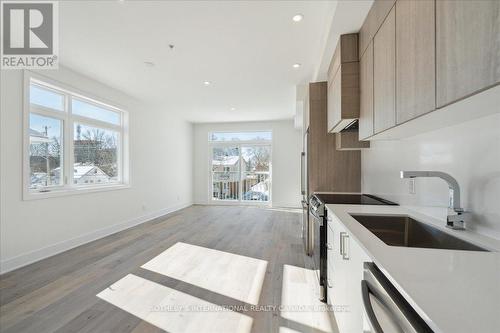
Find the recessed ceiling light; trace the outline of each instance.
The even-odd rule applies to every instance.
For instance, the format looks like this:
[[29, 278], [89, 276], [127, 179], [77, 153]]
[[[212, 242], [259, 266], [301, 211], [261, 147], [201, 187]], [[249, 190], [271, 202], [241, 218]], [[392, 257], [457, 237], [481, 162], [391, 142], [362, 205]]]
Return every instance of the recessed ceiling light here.
[[301, 14], [297, 14], [293, 16], [292, 19], [295, 22], [299, 22], [303, 19], [303, 15]]
[[235, 111], [237, 109], [235, 107], [231, 107], [230, 109], [231, 111]]
[[202, 83], [206, 86], [207, 86], [211, 85], [211, 81], [205, 81]]
[[298, 68], [302, 65], [299, 63], [295, 63], [295, 65], [294, 63], [292, 67], [294, 68]]
[[153, 67], [156, 65], [152, 62], [148, 61], [144, 61], [144, 64], [148, 67]]

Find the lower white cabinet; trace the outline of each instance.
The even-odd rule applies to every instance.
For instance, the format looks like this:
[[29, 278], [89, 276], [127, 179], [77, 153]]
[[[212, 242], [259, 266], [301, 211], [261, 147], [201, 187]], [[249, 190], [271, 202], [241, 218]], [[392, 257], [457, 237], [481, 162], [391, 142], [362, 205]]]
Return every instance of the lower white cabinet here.
[[367, 261], [372, 261], [369, 257], [359, 245], [351, 236], [347, 230], [333, 214], [328, 210], [327, 214], [328, 218], [327, 239], [327, 255], [328, 265], [327, 276], [328, 280], [327, 293], [328, 297], [327, 301], [332, 306], [340, 333], [363, 333], [363, 308], [361, 294], [361, 282], [363, 278], [363, 263]]

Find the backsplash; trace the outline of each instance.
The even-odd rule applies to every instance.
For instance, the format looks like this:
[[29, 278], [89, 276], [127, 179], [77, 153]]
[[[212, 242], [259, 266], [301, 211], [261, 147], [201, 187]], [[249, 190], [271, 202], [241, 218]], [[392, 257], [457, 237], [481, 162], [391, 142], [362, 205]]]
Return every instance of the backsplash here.
[[447, 172], [457, 179], [460, 186], [462, 207], [473, 213], [473, 219], [467, 227], [489, 237], [500, 239], [500, 114], [495, 114], [454, 126], [422, 134], [406, 139], [390, 141], [371, 141], [371, 148], [362, 152], [362, 192], [377, 195], [404, 205], [423, 206], [439, 206], [446, 207], [448, 203], [448, 186], [443, 180], [435, 178], [415, 178], [416, 194], [409, 194], [409, 179], [400, 179], [399, 170], [431, 170]]

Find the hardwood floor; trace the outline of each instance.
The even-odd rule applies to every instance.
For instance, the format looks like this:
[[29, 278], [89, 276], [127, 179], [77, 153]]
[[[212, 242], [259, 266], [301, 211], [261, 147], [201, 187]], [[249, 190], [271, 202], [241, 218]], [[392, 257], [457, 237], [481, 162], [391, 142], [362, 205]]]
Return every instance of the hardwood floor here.
[[[109, 236], [0, 276], [0, 332], [163, 332], [160, 325], [155, 326], [135, 315], [96, 296], [103, 291], [113, 290], [111, 286], [132, 274], [136, 280], [154, 283], [156, 290], [173, 290], [190, 299], [194, 296], [204, 302], [227, 307], [248, 304], [239, 291], [230, 293], [226, 284], [220, 293], [216, 284], [200, 280], [200, 275], [184, 279], [182, 275], [162, 274], [168, 271], [168, 267], [157, 262], [167, 254], [159, 255], [179, 242], [224, 252], [224, 262], [232, 263], [230, 254], [243, 256], [267, 262], [259, 297], [257, 304], [279, 306], [286, 302], [297, 301], [298, 294], [306, 304], [313, 304], [316, 300], [305, 300], [303, 294], [313, 287], [311, 259], [304, 254], [301, 236], [301, 214], [296, 212], [249, 207], [221, 206], [193, 206], [170, 215]], [[325, 332], [336, 326], [327, 312], [289, 312], [275, 307], [267, 311], [240, 311], [246, 316], [251, 316], [251, 332]], [[151, 270], [140, 267], [158, 256], [150, 263], [160, 268]], [[170, 333], [181, 333], [181, 329], [171, 329]]]

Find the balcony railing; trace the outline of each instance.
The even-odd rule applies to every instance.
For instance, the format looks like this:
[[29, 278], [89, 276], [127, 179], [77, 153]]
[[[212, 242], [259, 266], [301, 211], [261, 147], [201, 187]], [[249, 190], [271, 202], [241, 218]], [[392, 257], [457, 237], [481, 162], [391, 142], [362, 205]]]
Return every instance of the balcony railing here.
[[241, 200], [245, 201], [269, 202], [270, 198], [270, 189], [271, 185], [269, 172], [243, 172], [241, 175], [241, 182], [239, 172], [213, 172], [213, 177], [212, 198], [215, 200], [240, 200], [240, 186], [241, 188]]

